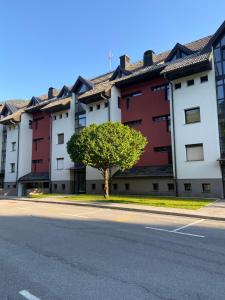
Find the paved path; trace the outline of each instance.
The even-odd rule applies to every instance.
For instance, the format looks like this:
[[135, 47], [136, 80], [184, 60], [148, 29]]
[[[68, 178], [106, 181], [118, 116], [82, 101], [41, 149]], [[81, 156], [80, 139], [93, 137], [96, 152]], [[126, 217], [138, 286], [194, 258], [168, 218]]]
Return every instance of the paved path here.
[[0, 205], [0, 300], [31, 299], [38, 300], [79, 299], [101, 300], [135, 299], [158, 300], [162, 299], [185, 300], [225, 300], [225, 223], [200, 219], [122, 211], [107, 209], [15, 201], [7, 201], [1, 200]]

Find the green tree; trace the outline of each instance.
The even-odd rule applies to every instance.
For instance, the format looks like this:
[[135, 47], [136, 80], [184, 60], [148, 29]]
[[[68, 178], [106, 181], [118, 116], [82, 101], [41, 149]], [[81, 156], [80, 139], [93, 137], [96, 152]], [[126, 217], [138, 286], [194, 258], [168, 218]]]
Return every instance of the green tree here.
[[78, 135], [74, 134], [68, 142], [67, 145], [67, 150], [72, 161], [76, 163], [95, 168], [101, 171], [104, 178], [104, 185], [105, 197], [108, 198], [109, 194], [109, 184], [110, 170], [113, 166], [123, 171], [132, 167], [140, 158], [141, 154], [142, 154], [147, 143], [147, 139], [138, 131], [122, 124], [118, 122], [107, 122], [99, 125], [93, 124], [83, 129]]

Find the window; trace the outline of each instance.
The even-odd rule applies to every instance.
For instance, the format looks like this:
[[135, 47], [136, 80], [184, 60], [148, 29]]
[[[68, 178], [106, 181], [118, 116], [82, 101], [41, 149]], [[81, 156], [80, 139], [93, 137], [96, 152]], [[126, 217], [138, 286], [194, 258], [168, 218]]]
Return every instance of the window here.
[[54, 189], [57, 190], [57, 184], [54, 184]]
[[62, 119], [62, 114], [61, 115], [60, 113], [59, 118]]
[[200, 77], [200, 82], [203, 83], [208, 81], [208, 76], [207, 75], [205, 76]]
[[11, 151], [16, 151], [16, 142], [12, 142], [11, 145]]
[[154, 147], [154, 152], [167, 152], [171, 150], [171, 146], [166, 146], [162, 147]]
[[29, 129], [32, 129], [32, 122], [33, 124], [32, 120], [29, 120]]
[[89, 106], [89, 111], [92, 112], [93, 110], [93, 106]]
[[59, 135], [58, 133], [58, 144], [64, 144], [64, 133], [60, 133]]
[[102, 190], [104, 190], [105, 186], [106, 185], [102, 184]]
[[13, 188], [16, 188], [16, 184], [15, 185], [14, 183]]
[[15, 163], [11, 163], [10, 166], [10, 171], [11, 173], [15, 173]]
[[168, 183], [168, 191], [174, 191], [174, 184], [172, 183]]
[[62, 190], [65, 191], [65, 186], [66, 188], [65, 184], [62, 184]]
[[127, 183], [125, 185], [125, 190], [128, 191], [130, 190], [130, 185], [131, 184]]
[[198, 107], [196, 108], [186, 109], [185, 112], [185, 123], [188, 124], [199, 122], [200, 122], [200, 108]]
[[206, 193], [211, 191], [211, 187], [210, 184], [206, 183], [203, 183], [202, 186], [202, 192], [206, 192]]
[[181, 87], [181, 83], [176, 83], [175, 85], [175, 89], [180, 89]]
[[32, 163], [35, 164], [39, 164], [43, 163], [43, 160], [41, 159], [37, 159], [39, 160], [32, 160]]
[[194, 79], [189, 80], [187, 82], [187, 86], [191, 86], [194, 85]]
[[199, 161], [204, 160], [203, 148], [203, 144], [191, 144], [193, 145], [188, 145], [184, 146], [186, 147], [186, 157], [187, 161]]
[[65, 114], [66, 119], [67, 117], [68, 119], [69, 114], [67, 111]]
[[44, 182], [43, 184], [43, 188], [49, 188], [49, 182]]
[[57, 158], [57, 170], [61, 170], [64, 169], [64, 158]]
[[54, 116], [54, 120], [58, 119], [57, 118], [57, 116]]
[[156, 122], [166, 121], [166, 128], [169, 133], [171, 130], [171, 128], [170, 115], [160, 115], [162, 116], [157, 116], [152, 118], [153, 121]]
[[104, 107], [107, 108], [108, 106], [108, 102], [104, 102]]
[[191, 191], [191, 184], [189, 183], [184, 183], [184, 190], [187, 191]]
[[92, 184], [92, 186], [91, 184], [92, 190], [96, 190], [96, 184]]
[[164, 91], [165, 95], [165, 100], [170, 100], [168, 99], [169, 89], [169, 84], [164, 84], [156, 86], [155, 86], [150, 89], [154, 92]]
[[35, 138], [37, 139], [33, 139], [34, 144], [34, 148], [37, 153], [38, 150], [38, 143], [39, 143], [43, 140], [45, 139], [41, 138]]
[[133, 120], [135, 121], [124, 122], [123, 124], [128, 126], [132, 126], [139, 125], [142, 123], [142, 120]]
[[97, 104], [96, 108], [98, 109], [96, 110], [100, 110], [101, 106], [100, 104]]
[[118, 186], [117, 184], [113, 184], [113, 189], [116, 190], [117, 190]]
[[126, 105], [127, 111], [130, 107], [130, 103], [131, 101], [130, 97], [127, 97], [126, 100]]
[[158, 191], [159, 189], [159, 184], [158, 183], [154, 183], [152, 184], [153, 190], [154, 191]]

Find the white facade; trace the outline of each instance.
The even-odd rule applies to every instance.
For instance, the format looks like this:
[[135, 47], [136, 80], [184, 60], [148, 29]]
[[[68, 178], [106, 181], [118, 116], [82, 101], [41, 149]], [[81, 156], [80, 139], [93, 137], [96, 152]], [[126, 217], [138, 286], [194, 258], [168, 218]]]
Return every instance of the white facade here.
[[32, 148], [32, 128], [30, 125], [30, 121], [31, 123], [33, 119], [32, 115], [25, 113], [24, 112], [21, 116], [19, 139], [19, 146], [18, 167], [18, 178], [19, 178], [31, 172]]
[[[109, 121], [116, 122], [120, 122], [121, 120], [121, 111], [119, 107], [118, 106], [118, 97], [120, 97], [120, 93], [119, 89], [114, 86], [113, 86], [111, 90], [111, 98], [107, 101], [108, 100], [103, 100], [87, 105], [86, 112], [86, 126], [89, 126], [91, 124], [101, 124]], [[86, 167], [86, 180], [103, 180], [103, 177], [100, 171], [90, 167]], [[108, 103], [108, 107], [105, 106], [105, 103]], [[92, 107], [93, 111], [90, 111], [90, 107]], [[100, 104], [100, 109], [98, 109], [98, 108]]]
[[[177, 83], [181, 83], [181, 88], [177, 89], [173, 88], [174, 118], [174, 122], [175, 132], [173, 132], [173, 138], [175, 141], [175, 146], [176, 154], [173, 156], [176, 158], [177, 178], [180, 179], [201, 179], [208, 178], [217, 179], [221, 178], [221, 172], [218, 160], [220, 156], [219, 134], [218, 129], [217, 105], [215, 85], [215, 77], [214, 70], [211, 71], [197, 74], [179, 79], [173, 82], [173, 86]], [[199, 161], [187, 161], [186, 152], [186, 145], [192, 145], [194, 144], [203, 144], [204, 159]], [[185, 124], [185, 109], [197, 108], [195, 107], [200, 107], [200, 122]], [[201, 83], [200, 77], [208, 75], [208, 81]], [[194, 79], [194, 85], [187, 86], [187, 81], [193, 79]]]
[[[74, 106], [71, 102], [71, 106], [70, 110], [63, 111], [52, 114], [52, 131], [51, 136], [52, 134], [51, 155], [51, 181], [71, 181], [71, 169], [74, 165], [69, 156], [67, 152], [67, 143], [71, 137], [74, 133], [75, 124], [74, 113]], [[64, 144], [58, 144], [58, 135], [63, 133], [64, 137]], [[57, 159], [61, 159], [63, 158], [63, 161], [60, 161], [60, 169], [57, 165]]]
[[[19, 125], [8, 125], [7, 128], [7, 136], [6, 153], [5, 172], [5, 177], [4, 182], [7, 183], [16, 183], [17, 179], [17, 167], [18, 149], [18, 145], [19, 129]], [[13, 148], [12, 144], [16, 142], [14, 150]], [[12, 170], [12, 164], [14, 164], [14, 170]]]

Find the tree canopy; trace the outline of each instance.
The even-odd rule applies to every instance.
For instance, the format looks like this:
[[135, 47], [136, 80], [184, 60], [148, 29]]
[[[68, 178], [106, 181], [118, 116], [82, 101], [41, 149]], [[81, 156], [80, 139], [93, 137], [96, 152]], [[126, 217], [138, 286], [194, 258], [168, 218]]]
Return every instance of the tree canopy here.
[[[78, 135], [74, 134], [68, 142], [67, 145], [67, 150], [72, 160], [76, 163], [95, 168], [101, 171], [105, 179], [105, 185], [109, 184], [108, 183], [105, 177], [109, 177], [109, 169], [113, 167], [118, 167], [121, 171], [131, 168], [140, 158], [141, 154], [142, 154], [147, 143], [147, 139], [138, 131], [122, 124], [119, 122], [107, 122], [99, 125], [93, 124], [83, 129]], [[106, 185], [105, 189], [109, 189]]]

